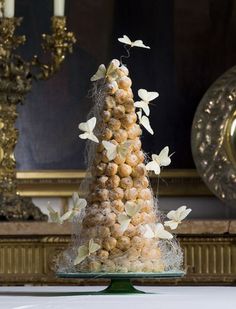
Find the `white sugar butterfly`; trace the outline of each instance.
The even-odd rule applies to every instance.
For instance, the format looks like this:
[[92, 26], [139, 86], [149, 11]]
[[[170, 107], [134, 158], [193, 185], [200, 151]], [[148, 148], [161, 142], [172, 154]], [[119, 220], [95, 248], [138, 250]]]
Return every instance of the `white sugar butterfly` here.
[[99, 142], [98, 138], [94, 135], [93, 131], [96, 125], [96, 117], [91, 117], [87, 122], [83, 122], [79, 124], [78, 128], [82, 131], [84, 131], [85, 132], [81, 134], [78, 136], [82, 139], [88, 139], [97, 143]]
[[141, 208], [141, 204], [138, 204], [134, 202], [126, 202], [125, 207], [125, 213], [119, 215], [118, 217], [118, 221], [120, 224], [120, 229], [123, 233], [128, 227], [129, 223], [130, 223], [133, 216], [137, 214], [140, 210]]
[[145, 116], [142, 116], [142, 112], [140, 111], [138, 111], [137, 114], [139, 119], [139, 123], [151, 134], [154, 135], [154, 132], [152, 128], [151, 127], [150, 122], [148, 117], [144, 115]]
[[60, 216], [59, 212], [55, 211], [49, 204], [47, 208], [49, 212], [50, 219], [55, 223], [63, 224], [65, 221], [70, 220], [77, 216], [87, 205], [87, 201], [84, 199], [79, 198], [79, 197], [78, 193], [73, 193], [72, 198], [73, 205], [72, 209], [67, 211], [66, 213], [61, 216]]
[[167, 218], [171, 220], [167, 221], [166, 222], [165, 220], [164, 225], [170, 227], [172, 231], [173, 230], [176, 229], [180, 223], [181, 223], [183, 219], [185, 219], [192, 210], [193, 209], [189, 209], [188, 210], [186, 206], [180, 206], [176, 211], [173, 210], [171, 211], [167, 214]]
[[145, 45], [144, 44], [142, 40], [137, 40], [133, 42], [130, 39], [127, 35], [123, 35], [123, 37], [122, 38], [118, 38], [118, 41], [127, 45], [130, 45], [132, 47], [138, 47], [150, 49], [150, 47]]
[[146, 224], [143, 226], [141, 226], [141, 232], [144, 237], [150, 239], [155, 238], [164, 239], [168, 239], [168, 240], [173, 238], [173, 235], [169, 232], [165, 230], [163, 224], [159, 223], [158, 223], [154, 225]]
[[83, 245], [78, 248], [78, 254], [75, 260], [74, 261], [74, 265], [78, 265], [79, 264], [85, 259], [89, 256], [94, 253], [101, 248], [101, 246], [93, 241], [91, 238], [88, 244], [89, 245]]
[[115, 145], [112, 143], [108, 141], [102, 141], [102, 143], [104, 147], [106, 150], [106, 155], [109, 161], [115, 159], [118, 154], [122, 157], [125, 157], [127, 154], [132, 143], [128, 141], [125, 142], [119, 145]]
[[159, 175], [161, 170], [161, 166], [168, 166], [171, 162], [170, 156], [168, 155], [169, 151], [169, 147], [167, 146], [163, 148], [159, 154], [160, 155], [154, 154], [152, 154], [152, 161], [151, 161], [146, 165], [146, 169], [150, 171], [155, 171], [153, 172], [157, 175]]
[[54, 223], [63, 224], [64, 222], [65, 221], [69, 219], [71, 214], [72, 213], [67, 212], [63, 215], [61, 216], [58, 211], [56, 211], [49, 205], [48, 204], [47, 208], [49, 212], [49, 216], [52, 222]]
[[149, 102], [154, 100], [155, 99], [159, 96], [158, 92], [148, 92], [147, 90], [143, 89], [139, 89], [138, 91], [138, 95], [142, 100], [143, 101], [138, 101], [134, 103], [134, 106], [138, 108], [141, 108], [148, 117], [150, 113], [149, 105]]
[[73, 205], [72, 209], [67, 212], [69, 217], [69, 219], [71, 219], [79, 215], [83, 209], [85, 209], [87, 205], [87, 203], [86, 199], [80, 198], [77, 192], [74, 192], [72, 196], [72, 201]]
[[106, 68], [104, 64], [99, 65], [97, 72], [92, 76], [90, 80], [92, 81], [96, 81], [102, 79], [103, 79], [109, 76], [110, 77], [116, 78], [117, 76], [117, 69], [119, 68], [120, 64], [119, 60], [115, 59], [113, 59], [110, 63], [107, 69]]

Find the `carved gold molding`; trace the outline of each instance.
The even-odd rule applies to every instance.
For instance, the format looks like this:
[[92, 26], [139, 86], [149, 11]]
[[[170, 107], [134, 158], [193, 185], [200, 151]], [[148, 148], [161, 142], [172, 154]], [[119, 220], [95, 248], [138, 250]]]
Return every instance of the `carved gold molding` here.
[[[60, 171], [58, 170], [50, 171], [52, 170], [40, 170], [36, 171], [17, 171], [18, 189], [19, 194], [23, 196], [45, 196], [70, 197], [74, 191], [78, 191], [79, 186], [85, 175], [85, 171], [77, 170]], [[163, 171], [159, 180], [159, 195], [164, 196], [210, 196], [212, 194], [207, 188], [195, 170], [191, 169], [179, 170], [181, 169], [171, 169]], [[154, 190], [156, 190], [158, 181], [156, 176], [151, 176], [151, 180]]]
[[[75, 284], [85, 280], [75, 280], [71, 281], [68, 279], [63, 280], [55, 277], [55, 267], [57, 255], [68, 246], [70, 239], [70, 235], [24, 235], [0, 236], [0, 284], [4, 285], [15, 284], [23, 284], [27, 283], [38, 284]], [[233, 284], [236, 280], [236, 235], [179, 235], [178, 237], [184, 252], [184, 261], [187, 274], [183, 279], [165, 281], [161, 281], [161, 284], [172, 284], [176, 283], [181, 284], [211, 284], [215, 283], [222, 284]], [[142, 281], [140, 280], [136, 283], [149, 283], [148, 280]], [[101, 282], [91, 280], [88, 282], [101, 284]], [[155, 285], [159, 282], [155, 280]], [[153, 285], [153, 281], [149, 282]]]

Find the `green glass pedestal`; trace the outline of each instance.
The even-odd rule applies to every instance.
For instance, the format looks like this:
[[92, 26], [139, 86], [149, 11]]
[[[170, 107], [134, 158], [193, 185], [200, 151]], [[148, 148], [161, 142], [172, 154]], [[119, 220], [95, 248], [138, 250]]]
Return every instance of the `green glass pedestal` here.
[[181, 271], [177, 272], [173, 272], [169, 271], [171, 272], [149, 273], [91, 273], [57, 273], [58, 278], [85, 279], [110, 279], [111, 281], [109, 285], [106, 289], [96, 292], [92, 291], [84, 292], [73, 292], [74, 295], [97, 295], [132, 294], [147, 294], [146, 292], [136, 289], [133, 285], [131, 281], [133, 279], [151, 279], [151, 278], [155, 279], [176, 278], [180, 278], [184, 276], [185, 272]]

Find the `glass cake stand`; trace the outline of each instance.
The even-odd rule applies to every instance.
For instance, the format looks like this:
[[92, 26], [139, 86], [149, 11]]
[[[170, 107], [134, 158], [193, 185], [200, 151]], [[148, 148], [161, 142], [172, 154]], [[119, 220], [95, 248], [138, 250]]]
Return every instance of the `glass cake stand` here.
[[133, 279], [154, 279], [180, 278], [186, 275], [184, 271], [173, 272], [172, 270], [167, 272], [149, 273], [136, 273], [132, 272], [124, 273], [84, 273], [80, 272], [76, 273], [64, 273], [60, 272], [56, 273], [57, 277], [61, 278], [82, 279], [110, 279], [111, 281], [108, 287], [103, 290], [94, 292], [95, 291], [81, 292], [75, 292], [69, 293], [75, 295], [96, 295], [119, 294], [146, 294], [146, 292], [136, 289], [133, 285], [131, 281]]

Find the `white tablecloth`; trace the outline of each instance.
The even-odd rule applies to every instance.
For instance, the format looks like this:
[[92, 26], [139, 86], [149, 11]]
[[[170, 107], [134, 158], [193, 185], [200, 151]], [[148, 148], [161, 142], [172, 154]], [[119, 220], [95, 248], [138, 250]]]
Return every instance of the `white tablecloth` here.
[[82, 309], [144, 309], [229, 309], [236, 309], [236, 288], [232, 287], [151, 287], [139, 287], [144, 291], [154, 292], [158, 294], [123, 295], [79, 296], [34, 297], [30, 296], [4, 296], [3, 292], [43, 292], [62, 291], [60, 292], [98, 290], [102, 287], [36, 287], [26, 286], [24, 287], [0, 287], [0, 309], [75, 309], [73, 308]]

